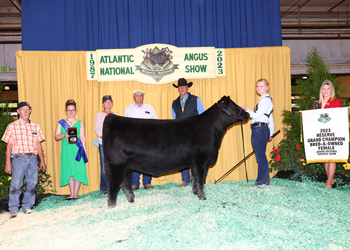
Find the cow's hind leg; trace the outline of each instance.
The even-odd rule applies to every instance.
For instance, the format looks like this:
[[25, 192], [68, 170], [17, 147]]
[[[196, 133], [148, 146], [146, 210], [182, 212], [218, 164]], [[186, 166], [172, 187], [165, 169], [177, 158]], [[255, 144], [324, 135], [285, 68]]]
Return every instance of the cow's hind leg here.
[[109, 163], [109, 167], [108, 186], [108, 208], [113, 208], [116, 206], [117, 196], [123, 179], [125, 171], [125, 167], [121, 166], [117, 164]]
[[132, 203], [133, 202], [134, 202], [135, 197], [134, 193], [132, 189], [132, 176], [133, 170], [128, 167], [126, 170], [123, 181], [122, 186], [123, 190], [128, 201]]
[[198, 195], [198, 171], [197, 166], [192, 166], [190, 170], [191, 170], [192, 180], [192, 192], [196, 195]]

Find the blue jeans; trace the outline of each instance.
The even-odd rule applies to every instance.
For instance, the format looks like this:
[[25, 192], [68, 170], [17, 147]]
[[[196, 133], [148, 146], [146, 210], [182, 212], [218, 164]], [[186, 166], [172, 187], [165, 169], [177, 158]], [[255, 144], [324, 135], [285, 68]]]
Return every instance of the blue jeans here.
[[37, 184], [38, 180], [38, 174], [37, 155], [25, 155], [15, 154], [12, 161], [12, 177], [10, 189], [9, 200], [9, 209], [10, 213], [14, 212], [18, 212], [19, 208], [19, 199], [21, 192], [21, 188], [23, 185], [23, 178], [25, 177], [26, 186], [26, 190], [22, 202], [22, 209], [24, 210], [31, 209], [35, 202], [35, 188]]
[[103, 145], [99, 144], [100, 163], [101, 167], [100, 187], [100, 192], [103, 193], [108, 191], [108, 177], [105, 170], [104, 165], [104, 160]]
[[[140, 185], [140, 177], [141, 173], [134, 171], [132, 175], [132, 185], [139, 187]], [[149, 184], [151, 184], [152, 176], [147, 175], [143, 174], [143, 186], [145, 186]]]
[[255, 185], [260, 185], [264, 184], [268, 185], [270, 184], [269, 169], [268, 163], [265, 152], [266, 152], [266, 145], [268, 140], [270, 136], [270, 132], [268, 127], [266, 126], [262, 126], [260, 127], [252, 127], [252, 131], [251, 140], [253, 148], [255, 152], [258, 163], [258, 176]]
[[186, 169], [182, 171], [181, 172], [183, 183], [184, 184], [189, 184], [191, 181], [189, 169]]

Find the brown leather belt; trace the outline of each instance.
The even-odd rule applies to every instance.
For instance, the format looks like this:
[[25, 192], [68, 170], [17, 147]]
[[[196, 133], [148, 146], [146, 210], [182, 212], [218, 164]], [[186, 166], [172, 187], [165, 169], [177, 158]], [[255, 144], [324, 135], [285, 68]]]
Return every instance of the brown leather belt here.
[[268, 124], [266, 123], [261, 122], [257, 122], [253, 124], [251, 124], [252, 127], [256, 127], [267, 126], [268, 128]]
[[24, 153], [21, 155], [26, 155], [31, 156], [29, 155], [34, 155], [34, 153]]

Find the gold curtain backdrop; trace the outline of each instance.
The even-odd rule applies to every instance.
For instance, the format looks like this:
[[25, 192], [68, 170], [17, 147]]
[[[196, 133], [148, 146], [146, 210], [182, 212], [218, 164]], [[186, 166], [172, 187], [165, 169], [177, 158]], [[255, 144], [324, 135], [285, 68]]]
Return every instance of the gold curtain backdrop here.
[[[178, 92], [171, 83], [159, 85], [145, 84], [136, 81], [128, 82], [107, 82], [87, 81], [85, 52], [16, 51], [19, 101], [28, 101], [32, 107], [31, 119], [40, 124], [46, 140], [42, 144], [46, 158], [47, 171], [51, 176], [54, 190], [61, 195], [69, 194], [68, 186], [60, 187], [60, 164], [61, 142], [56, 142], [54, 138], [55, 129], [59, 120], [66, 118], [65, 109], [65, 102], [69, 99], [74, 99], [77, 103], [77, 118], [83, 122], [86, 130], [87, 152], [88, 159], [87, 168], [89, 186], [81, 185], [79, 195], [99, 190], [100, 168], [98, 147], [93, 146], [92, 141], [97, 138], [94, 129], [94, 120], [96, 113], [102, 110], [102, 97], [107, 94], [112, 96], [114, 105], [112, 111], [123, 116], [125, 108], [133, 102], [132, 93], [135, 89], [141, 89], [146, 92], [144, 102], [150, 104], [154, 107], [159, 119], [172, 119], [171, 112], [171, 102], [179, 96]], [[240, 105], [245, 105], [251, 109], [260, 100], [255, 90], [256, 81], [261, 78], [266, 78], [270, 84], [270, 94], [273, 99], [274, 107], [273, 113], [276, 131], [282, 127], [281, 111], [285, 109], [291, 110], [290, 47], [264, 47], [255, 48], [225, 49], [226, 57], [226, 77], [220, 77], [213, 79], [186, 79], [194, 83], [189, 92], [199, 97], [202, 101], [204, 108], [207, 109], [225, 95], [230, 96], [233, 101]], [[241, 125], [238, 123], [229, 128], [222, 141], [217, 162], [208, 171], [206, 183], [214, 182], [240, 161], [244, 158], [242, 146]], [[169, 182], [182, 183], [180, 172], [152, 178], [152, 185], [161, 185]], [[246, 156], [253, 150], [250, 140], [251, 133], [250, 120], [243, 125], [245, 150]], [[233, 180], [237, 181], [246, 179], [244, 164], [239, 167], [222, 181]], [[257, 175], [257, 163], [254, 155], [247, 160], [248, 179], [255, 179]], [[280, 133], [274, 140], [267, 145], [267, 155], [282, 138]]]

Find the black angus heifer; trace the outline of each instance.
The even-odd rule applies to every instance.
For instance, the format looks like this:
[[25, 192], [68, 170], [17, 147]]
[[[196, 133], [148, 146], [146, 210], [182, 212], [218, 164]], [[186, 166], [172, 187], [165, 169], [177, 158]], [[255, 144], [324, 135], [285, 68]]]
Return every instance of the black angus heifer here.
[[249, 114], [243, 110], [228, 97], [224, 96], [214, 105], [200, 115], [187, 118], [172, 120], [162, 120], [129, 118], [113, 115], [106, 116], [103, 127], [103, 149], [104, 153], [105, 169], [108, 176], [108, 208], [115, 207], [118, 193], [121, 185], [129, 202], [134, 202], [135, 197], [132, 188], [132, 172], [137, 171], [154, 176], [175, 171], [191, 168], [192, 178], [192, 192], [202, 200], [206, 200], [204, 186], [208, 168], [216, 162], [220, 145], [223, 137], [228, 127], [237, 122], [241, 121], [245, 121], [249, 118]]

